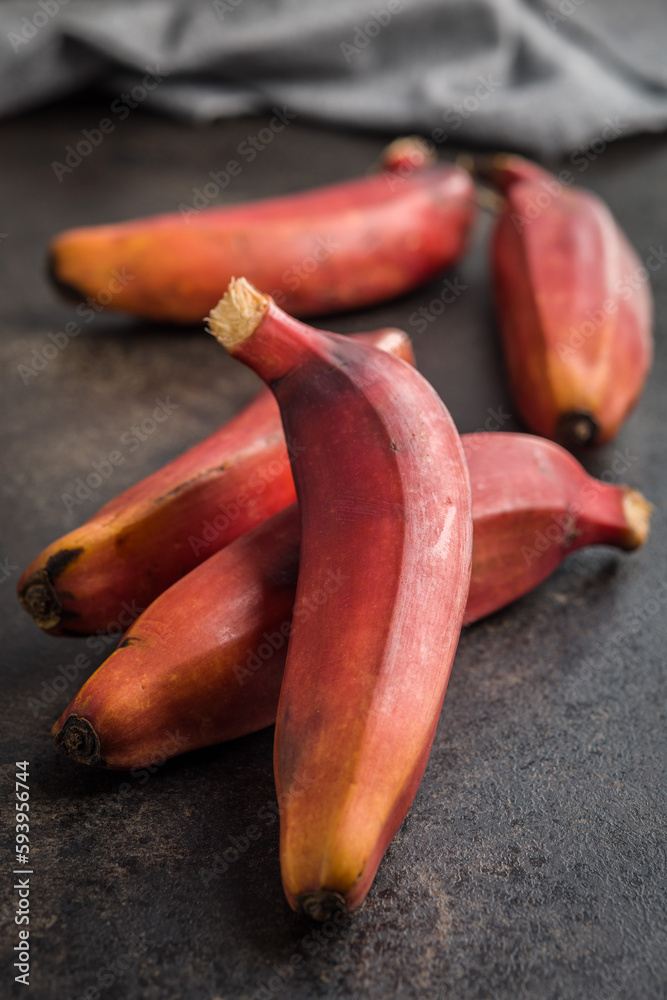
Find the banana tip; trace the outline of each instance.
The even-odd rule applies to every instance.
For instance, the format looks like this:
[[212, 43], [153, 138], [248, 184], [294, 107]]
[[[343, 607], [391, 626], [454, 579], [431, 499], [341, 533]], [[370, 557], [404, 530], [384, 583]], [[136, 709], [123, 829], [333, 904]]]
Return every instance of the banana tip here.
[[62, 279], [58, 272], [58, 258], [55, 251], [52, 247], [48, 253], [46, 265], [47, 275], [51, 284], [60, 294], [67, 301], [79, 303], [84, 297], [80, 289]]
[[512, 154], [500, 152], [491, 154], [479, 153], [462, 153], [456, 158], [456, 162], [470, 173], [476, 180], [494, 184], [498, 182], [498, 176], [514, 158]]
[[63, 609], [52, 583], [49, 574], [45, 568], [32, 573], [18, 593], [19, 600], [22, 606], [40, 628], [48, 632], [60, 624]]
[[653, 508], [651, 504], [639, 491], [628, 488], [623, 496], [623, 509], [628, 529], [627, 547], [632, 550], [644, 544], [648, 536], [650, 528], [650, 519]]
[[332, 919], [338, 914], [347, 914], [347, 909], [344, 897], [338, 892], [331, 890], [321, 890], [314, 892], [301, 894], [296, 900], [296, 909], [310, 918], [319, 922], [324, 922]]
[[260, 324], [268, 308], [270, 299], [261, 293], [244, 278], [232, 278], [225, 294], [211, 312], [207, 318], [209, 332], [229, 351], [250, 338]]
[[562, 415], [557, 424], [555, 437], [558, 443], [570, 450], [574, 450], [582, 447], [595, 445], [599, 435], [600, 427], [597, 421], [590, 413], [583, 411], [572, 411]]
[[432, 143], [417, 135], [398, 137], [384, 149], [380, 161], [380, 165], [383, 169], [391, 171], [400, 171], [404, 169], [416, 170], [434, 165], [438, 159]]
[[92, 724], [84, 718], [74, 715], [69, 715], [59, 730], [54, 726], [52, 733], [53, 741], [57, 750], [79, 763], [91, 766], [104, 765], [100, 751], [100, 742], [98, 734]]

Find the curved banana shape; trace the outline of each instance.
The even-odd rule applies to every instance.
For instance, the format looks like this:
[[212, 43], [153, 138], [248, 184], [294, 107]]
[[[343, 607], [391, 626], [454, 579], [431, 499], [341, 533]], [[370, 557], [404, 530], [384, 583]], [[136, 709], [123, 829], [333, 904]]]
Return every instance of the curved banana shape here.
[[529, 428], [570, 448], [602, 444], [614, 438], [641, 393], [652, 359], [652, 304], [647, 272], [604, 202], [583, 188], [563, 185], [555, 176], [518, 156], [500, 155], [478, 171], [503, 192], [505, 203], [496, 222], [492, 240], [492, 265], [499, 319], [511, 389], [521, 417]]
[[117, 224], [77, 228], [57, 235], [50, 245], [50, 270], [56, 286], [71, 298], [91, 297], [111, 309], [125, 311], [154, 320], [197, 324], [215, 304], [232, 275], [245, 272], [258, 287], [271, 294], [292, 315], [311, 316], [359, 308], [401, 295], [445, 269], [464, 253], [476, 212], [473, 183], [467, 171], [453, 164], [429, 165], [419, 140], [407, 139], [386, 150], [383, 160], [386, 169], [376, 175], [295, 194], [249, 203], [160, 215]]
[[302, 524], [301, 551], [295, 610], [277, 716], [274, 761], [278, 802], [281, 807], [281, 869], [289, 905], [322, 919], [341, 906], [352, 911], [363, 902], [382, 856], [414, 798], [428, 758], [462, 624], [470, 577], [472, 521], [468, 474], [458, 433], [442, 401], [418, 371], [387, 354], [296, 322], [243, 279], [234, 282], [209, 318], [210, 329], [230, 353], [254, 369], [271, 387], [279, 403], [294, 474]]
[[[130, 624], [128, 608], [145, 608], [164, 590], [212, 554], [296, 499], [278, 406], [269, 390], [264, 390], [243, 411], [209, 437], [112, 500], [79, 527], [52, 543], [28, 566], [18, 582], [18, 596], [24, 608], [41, 628], [53, 635], [89, 635], [96, 632], [115, 631]], [[353, 336], [415, 364], [408, 335], [392, 327]]]
[[[176, 754], [242, 736], [275, 722], [295, 599], [301, 529], [298, 507], [293, 503], [221, 550], [167, 590], [130, 626], [117, 650], [91, 676], [52, 728], [56, 748], [82, 764], [128, 769], [147, 767]], [[461, 436], [472, 488], [473, 530], [472, 576], [464, 622], [469, 623], [494, 612], [539, 585], [570, 552], [588, 545], [603, 544], [633, 550], [647, 538], [650, 506], [637, 491], [592, 479], [574, 458], [556, 444], [530, 435], [485, 433]]]

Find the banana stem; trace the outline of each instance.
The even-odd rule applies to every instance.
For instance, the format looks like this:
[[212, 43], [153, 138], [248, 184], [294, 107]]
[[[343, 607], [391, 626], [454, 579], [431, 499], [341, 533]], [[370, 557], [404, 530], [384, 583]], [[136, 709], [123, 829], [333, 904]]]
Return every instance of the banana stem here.
[[648, 536], [650, 528], [650, 519], [653, 508], [652, 504], [637, 490], [628, 488], [623, 498], [622, 505], [628, 528], [627, 547], [630, 550], [637, 548], [644, 544]]
[[63, 608], [51, 581], [47, 569], [42, 569], [33, 573], [28, 579], [18, 595], [21, 605], [39, 627], [45, 630], [53, 629], [60, 624]]
[[599, 424], [592, 414], [582, 411], [574, 411], [563, 414], [560, 418], [556, 428], [555, 438], [562, 446], [572, 450], [583, 447], [592, 446], [596, 443], [600, 430]]
[[343, 896], [338, 892], [331, 890], [322, 890], [311, 893], [303, 894], [296, 899], [297, 909], [312, 919], [322, 923], [332, 919], [339, 914], [347, 914], [347, 907]]
[[105, 762], [101, 757], [99, 737], [91, 722], [74, 714], [69, 716], [61, 729], [53, 738], [56, 749], [79, 763], [91, 766], [105, 766]]
[[208, 318], [208, 330], [232, 354], [235, 347], [250, 338], [260, 324], [269, 306], [269, 298], [263, 295], [244, 278], [234, 278], [230, 283], [226, 293], [211, 312]]

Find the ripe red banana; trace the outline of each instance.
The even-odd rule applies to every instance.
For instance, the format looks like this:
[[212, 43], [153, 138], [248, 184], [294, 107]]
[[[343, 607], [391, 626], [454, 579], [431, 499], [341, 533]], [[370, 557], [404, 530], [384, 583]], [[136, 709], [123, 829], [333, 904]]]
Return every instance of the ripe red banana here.
[[[219, 290], [240, 271], [293, 315], [310, 316], [358, 308], [398, 296], [423, 283], [458, 259], [464, 252], [475, 213], [473, 184], [468, 173], [455, 164], [427, 165], [419, 140], [407, 139], [384, 154], [384, 170], [377, 175], [296, 194], [250, 203], [161, 215], [118, 224], [78, 228], [59, 234], [50, 245], [51, 274], [62, 291], [79, 299], [88, 296], [110, 308], [153, 319], [197, 324], [219, 299]], [[416, 168], [405, 171], [408, 161]]]
[[474, 524], [473, 564], [470, 590], [465, 619], [467, 624], [485, 617], [531, 591], [550, 575], [571, 552], [592, 545], [609, 545], [630, 551], [642, 545], [648, 536], [651, 505], [639, 492], [626, 486], [609, 484], [589, 476], [574, 457], [557, 444], [532, 435], [508, 433], [464, 435], [462, 439], [470, 473]]
[[[57, 749], [81, 763], [120, 769], [143, 768], [179, 753], [242, 736], [274, 723], [294, 606], [301, 530], [297, 507], [294, 503], [236, 540], [173, 585], [152, 604], [127, 631], [119, 647], [88, 680], [52, 728]], [[642, 544], [648, 533], [650, 505], [634, 490], [592, 479], [572, 456], [557, 445], [529, 434], [481, 433], [461, 437], [471, 480], [473, 520], [472, 576], [464, 622], [469, 623], [494, 612], [539, 585], [568, 554], [584, 546], [603, 544], [631, 550]], [[296, 610], [297, 618], [309, 613], [307, 604]]]
[[414, 368], [371, 347], [316, 330], [293, 319], [244, 280], [234, 281], [209, 318], [210, 329], [231, 354], [244, 362], [269, 384], [279, 404], [287, 443], [298, 456], [292, 463], [302, 526], [296, 604], [277, 714], [274, 759], [277, 796], [281, 809], [280, 857], [284, 890], [291, 907], [322, 919], [339, 908], [355, 909], [363, 902], [384, 852], [414, 799], [427, 761], [463, 619], [469, 584], [472, 534], [469, 480], [461, 443], [450, 415], [432, 387]]
[[[19, 600], [38, 625], [52, 635], [84, 635], [127, 627], [132, 621], [132, 605], [145, 608], [165, 589], [212, 554], [249, 529], [293, 501], [296, 496], [278, 406], [269, 390], [264, 390], [239, 415], [195, 447], [113, 499], [83, 524], [48, 546], [27, 568], [18, 582]], [[390, 328], [353, 336], [414, 363], [410, 340], [404, 332]]]
[[498, 155], [478, 171], [502, 192], [506, 201], [496, 223], [492, 240], [492, 265], [498, 313], [512, 393], [522, 419], [534, 431], [570, 447], [604, 444], [613, 438], [640, 395], [652, 358], [652, 302], [645, 269], [604, 202], [583, 188], [565, 185], [544, 169], [515, 155]]

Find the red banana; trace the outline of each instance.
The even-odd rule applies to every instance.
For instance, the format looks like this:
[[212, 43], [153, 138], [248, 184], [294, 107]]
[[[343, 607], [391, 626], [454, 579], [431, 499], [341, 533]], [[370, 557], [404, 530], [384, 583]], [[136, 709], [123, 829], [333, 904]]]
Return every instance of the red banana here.
[[[182, 752], [228, 740], [268, 726], [275, 720], [295, 597], [301, 527], [295, 503], [276, 514], [211, 557], [161, 595], [129, 629], [119, 647], [88, 680], [52, 728], [57, 748], [81, 763], [120, 769], [141, 768]], [[570, 552], [588, 545], [603, 544], [631, 550], [642, 544], [648, 533], [649, 505], [637, 491], [591, 479], [573, 457], [557, 445], [529, 434], [481, 433], [461, 437], [472, 487], [473, 533], [472, 575], [465, 618], [466, 624], [492, 613], [539, 585]], [[178, 740], [169, 742], [169, 733], [178, 734]]]
[[499, 320], [512, 393], [522, 419], [534, 431], [570, 447], [606, 443], [614, 437], [640, 394], [652, 361], [652, 302], [645, 269], [603, 201], [583, 188], [567, 185], [535, 164], [513, 155], [498, 155], [478, 171], [502, 191], [505, 201], [492, 234], [492, 266]]
[[286, 440], [298, 457], [292, 461], [302, 527], [296, 602], [276, 721], [274, 761], [277, 795], [281, 810], [280, 854], [283, 885], [290, 906], [323, 920], [340, 908], [355, 910], [364, 900], [381, 859], [414, 798], [428, 758], [462, 624], [470, 577], [472, 522], [469, 480], [460, 440], [447, 409], [427, 381], [405, 362], [368, 346], [315, 330], [291, 318], [243, 279], [233, 282], [209, 318], [210, 329], [232, 355], [245, 362], [271, 386], [280, 407]]
[[651, 505], [639, 492], [626, 486], [609, 484], [589, 476], [575, 458], [557, 444], [532, 435], [508, 433], [464, 435], [462, 439], [470, 473], [474, 524], [473, 564], [470, 590], [465, 619], [467, 624], [485, 617], [534, 589], [553, 572], [568, 554], [590, 545], [609, 545], [630, 551], [642, 545], [648, 536]]
[[[113, 499], [83, 524], [48, 546], [27, 568], [18, 582], [19, 600], [38, 625], [52, 635], [87, 635], [130, 625], [128, 601], [146, 608], [162, 591], [219, 549], [296, 498], [278, 407], [270, 391], [265, 389], [239, 415], [195, 447]], [[353, 336], [414, 363], [410, 340], [404, 332], [390, 328]]]
[[[384, 153], [385, 170], [377, 175], [296, 194], [245, 204], [156, 216], [118, 224], [78, 228], [59, 234], [50, 245], [51, 272], [57, 285], [71, 297], [92, 297], [110, 309], [126, 311], [149, 319], [196, 323], [217, 303], [219, 292], [235, 273], [244, 272], [259, 288], [270, 293], [292, 315], [310, 316], [354, 309], [393, 298], [416, 287], [456, 261], [465, 250], [475, 213], [473, 184], [467, 171], [453, 164], [427, 165], [420, 141], [408, 139]], [[410, 161], [415, 169], [403, 169]]]

